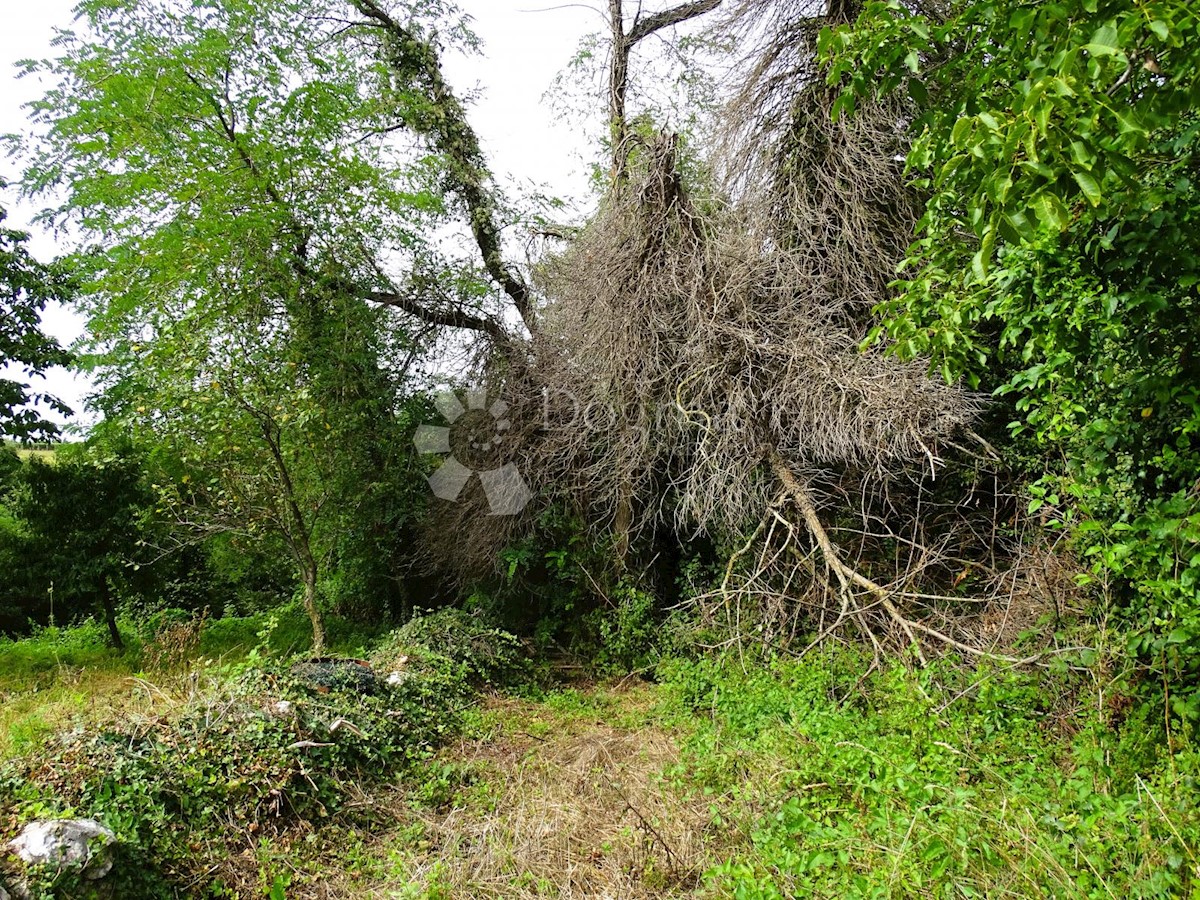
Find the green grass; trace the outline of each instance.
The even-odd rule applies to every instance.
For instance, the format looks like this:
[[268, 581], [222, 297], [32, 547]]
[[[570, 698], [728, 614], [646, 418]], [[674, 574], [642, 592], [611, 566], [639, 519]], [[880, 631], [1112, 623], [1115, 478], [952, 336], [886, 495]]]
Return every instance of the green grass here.
[[52, 447], [48, 449], [44, 446], [37, 446], [29, 447], [16, 442], [6, 441], [0, 443], [0, 450], [8, 449], [15, 453], [23, 461], [35, 458], [47, 463], [53, 463], [56, 458], [56, 450]]
[[1160, 710], [1140, 709], [1120, 728], [1105, 721], [1085, 685], [1040, 672], [974, 671], [943, 666], [915, 674], [897, 663], [870, 675], [870, 660], [841, 650], [801, 661], [767, 660], [747, 666], [731, 661], [676, 662], [663, 667], [667, 717], [688, 731], [683, 761], [671, 775], [679, 788], [710, 798], [714, 826], [728, 831], [739, 849], [708, 871], [707, 883], [718, 895], [753, 900], [793, 897], [1024, 897], [1101, 898], [1189, 896], [1200, 881], [1200, 806], [1193, 787], [1200, 776], [1200, 757], [1188, 743], [1168, 754]]
[[[462, 896], [482, 852], [473, 833], [488, 834], [492, 884], [514, 877], [495, 897], [522, 898], [554, 894], [561, 886], [540, 842], [556, 834], [567, 857], [597, 834], [596, 857], [631, 896], [781, 900], [789, 897], [886, 898], [1160, 898], [1200, 896], [1200, 754], [1189, 731], [1165, 719], [1161, 707], [1137, 702], [1101, 672], [1016, 671], [943, 662], [919, 671], [897, 662], [879, 668], [856, 650], [834, 649], [798, 661], [779, 658], [673, 659], [659, 664], [655, 684], [626, 680], [608, 684], [530, 685], [474, 708], [435, 693], [413, 695], [414, 715], [431, 703], [452, 711], [461, 735], [396, 781], [369, 790], [378, 748], [367, 740], [350, 816], [316, 817], [299, 829], [263, 830], [250, 869], [229, 875], [265, 894], [288, 872], [287, 897], [299, 900], [330, 879], [422, 897]], [[289, 733], [262, 750], [253, 715], [228, 735], [195, 725], [196, 704], [224, 710], [226, 701], [196, 691], [229, 692], [252, 711], [258, 694], [236, 694], [251, 650], [279, 661], [306, 647], [306, 619], [295, 609], [272, 615], [211, 622], [188, 660], [172, 670], [145, 673], [142, 637], [129, 628], [127, 652], [109, 651], [100, 625], [44, 630], [24, 641], [0, 643], [0, 758], [56, 752], [46, 738], [70, 727], [96, 730], [121, 721], [192, 723], [196, 736], [185, 740], [171, 730], [146, 732], [170, 747], [152, 767], [138, 754], [113, 756], [151, 787], [193, 777], [202, 795], [211, 769], [243, 791], [247, 764], [267, 770], [294, 739]], [[382, 672], [402, 654], [433, 680], [462, 685], [476, 671], [511, 668], [469, 653], [490, 631], [468, 634], [460, 620], [436, 614], [381, 641], [342, 622], [330, 628], [338, 652], [373, 656]], [[665, 857], [608, 782], [619, 786], [675, 848], [690, 847], [694, 883], [672, 877], [657, 884], [628, 868], [649, 853], [661, 879]], [[142, 795], [93, 774], [98, 795], [79, 791], [138, 836], [180, 826], [167, 804], [153, 830], [137, 824]], [[201, 857], [220, 860], [230, 837], [196, 819]], [[334, 807], [341, 797], [323, 789], [305, 803]], [[417, 651], [430, 638], [441, 648], [436, 666]], [[361, 724], [365, 713], [356, 705], [344, 714]]]
[[[207, 623], [202, 633], [198, 650], [200, 655], [211, 658], [238, 659], [265, 641], [265, 648], [279, 657], [306, 652], [313, 642], [311, 625], [304, 611], [296, 604], [271, 612], [252, 616], [218, 619]], [[327, 651], [335, 655], [361, 656], [365, 654], [386, 630], [383, 626], [366, 626], [338, 616], [326, 616]]]
[[[225, 665], [243, 660], [254, 648], [282, 658], [304, 652], [311, 645], [311, 627], [302, 609], [286, 607], [272, 614], [207, 621], [198, 642], [169, 668], [145, 671], [150, 665], [152, 636], [125, 619], [119, 624], [126, 650], [118, 651], [110, 646], [106, 627], [92, 620], [72, 627], [46, 627], [21, 640], [0, 639], [0, 758], [28, 751], [54, 733], [133, 709], [146, 713], [157, 705], [168, 705], [174, 685], [186, 681], [189, 670], [202, 660]], [[381, 629], [365, 629], [335, 616], [327, 622], [330, 653], [355, 656], [366, 654]]]

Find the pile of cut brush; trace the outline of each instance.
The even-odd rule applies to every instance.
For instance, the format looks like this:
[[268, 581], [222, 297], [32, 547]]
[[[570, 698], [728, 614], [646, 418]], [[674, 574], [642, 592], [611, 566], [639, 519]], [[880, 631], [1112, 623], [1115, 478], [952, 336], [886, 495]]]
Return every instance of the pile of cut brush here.
[[[116, 836], [119, 864], [92, 888], [113, 897], [174, 897], [211, 884], [232, 884], [247, 875], [238, 866], [243, 839], [311, 832], [313, 825], [352, 808], [370, 785], [387, 783], [459, 732], [460, 716], [484, 681], [480, 672], [523, 673], [518, 641], [510, 636], [497, 641], [482, 662], [465, 649], [470, 642], [501, 633], [452, 610], [416, 618], [385, 641], [369, 661], [328, 657], [296, 663], [254, 659], [228, 670], [196, 673], [190, 693], [172, 714], [105, 720], [58, 736], [0, 769], [0, 839], [11, 839], [31, 820], [82, 818], [99, 822]], [[69, 896], [80, 873], [44, 867], [36, 870], [0, 872], [0, 882], [22, 883], [33, 896]], [[437, 648], [431, 640], [453, 629], [458, 641]]]

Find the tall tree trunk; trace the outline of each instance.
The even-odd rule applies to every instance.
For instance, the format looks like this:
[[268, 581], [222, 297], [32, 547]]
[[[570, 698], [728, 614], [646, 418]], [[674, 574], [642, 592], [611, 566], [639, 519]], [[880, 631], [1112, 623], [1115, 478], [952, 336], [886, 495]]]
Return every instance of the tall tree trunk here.
[[695, 0], [643, 17], [640, 3], [630, 27], [626, 28], [623, 0], [609, 0], [609, 21], [612, 40], [609, 79], [609, 129], [612, 146], [612, 160], [611, 177], [614, 186], [619, 186], [625, 181], [629, 149], [629, 131], [627, 111], [627, 101], [630, 59], [633, 48], [643, 39], [665, 28], [672, 27], [708, 13], [719, 7], [724, 0]]
[[115, 607], [112, 597], [108, 578], [105, 574], [100, 581], [100, 597], [112, 646], [119, 651], [125, 649], [117, 624]]
[[614, 186], [623, 182], [628, 151], [626, 144], [628, 133], [626, 106], [629, 59], [632, 45], [626, 33], [622, 0], [610, 0], [609, 10], [612, 46], [611, 50], [609, 96], [609, 134], [612, 156], [610, 176]]
[[312, 624], [313, 634], [313, 656], [319, 656], [323, 654], [325, 646], [325, 634], [322, 615], [318, 606], [317, 589], [317, 568], [314, 560], [306, 546], [304, 554], [307, 558], [302, 564], [302, 576], [304, 592], [303, 597], [303, 604]]

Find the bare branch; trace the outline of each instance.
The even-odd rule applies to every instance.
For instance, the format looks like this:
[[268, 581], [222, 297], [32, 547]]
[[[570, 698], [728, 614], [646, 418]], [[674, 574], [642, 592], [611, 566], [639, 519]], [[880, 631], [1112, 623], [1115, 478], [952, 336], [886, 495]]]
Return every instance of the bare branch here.
[[635, 22], [634, 27], [628, 32], [627, 41], [632, 45], [662, 29], [678, 25], [717, 9], [723, 0], [696, 0], [696, 1], [665, 10]]
[[481, 332], [498, 339], [511, 337], [492, 319], [473, 315], [457, 308], [435, 309], [427, 306], [409, 296], [396, 292], [386, 292], [374, 291], [368, 293], [365, 298], [372, 302], [399, 309], [431, 325], [464, 329]]
[[502, 254], [500, 225], [496, 222], [497, 202], [478, 136], [468, 122], [463, 106], [444, 79], [437, 51], [431, 43], [394, 19], [373, 0], [350, 0], [351, 4], [388, 36], [384, 46], [385, 56], [399, 82], [406, 86], [417, 83], [431, 102], [429, 110], [404, 113], [408, 125], [431, 142], [450, 163], [449, 176], [452, 190], [464, 204], [471, 230], [488, 274], [511, 299], [527, 328], [533, 333], [536, 329], [532, 292], [520, 274], [505, 262]]

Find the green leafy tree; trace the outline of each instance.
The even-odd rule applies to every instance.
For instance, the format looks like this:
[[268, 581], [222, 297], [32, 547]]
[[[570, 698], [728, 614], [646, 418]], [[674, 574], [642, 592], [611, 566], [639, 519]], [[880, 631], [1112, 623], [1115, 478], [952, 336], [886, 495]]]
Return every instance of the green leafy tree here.
[[[360, 586], [389, 581], [386, 532], [397, 533], [411, 514], [416, 463], [397, 414], [414, 363], [445, 330], [464, 329], [497, 341], [509, 341], [520, 317], [532, 322], [530, 293], [519, 273], [503, 263], [498, 217], [503, 209], [462, 106], [440, 75], [440, 42], [469, 47], [472, 38], [450, 7], [435, 0], [399, 5], [360, 0], [221, 0], [186, 8], [154, 0], [84, 0], [78, 32], [62, 35], [60, 59], [28, 66], [57, 78], [57, 86], [32, 108], [43, 135], [31, 147], [25, 185], [33, 194], [61, 186], [65, 201], [46, 216], [77, 225], [86, 241], [77, 256], [93, 351], [88, 360], [102, 389], [99, 404], [113, 429], [130, 431], [144, 447], [161, 446], [163, 499], [191, 535], [273, 533], [289, 548], [319, 649], [322, 582], [334, 593], [346, 585], [337, 567], [356, 569]], [[444, 250], [437, 234], [457, 218], [478, 249], [478, 263]]]
[[64, 598], [66, 608], [75, 613], [98, 611], [105, 620], [113, 647], [124, 648], [116, 619], [118, 594], [132, 582], [146, 555], [143, 545], [144, 521], [152, 500], [142, 486], [140, 469], [132, 460], [113, 458], [92, 462], [81, 455], [60, 456], [53, 464], [31, 459], [18, 472], [12, 507], [28, 540], [27, 548], [38, 566], [53, 580], [56, 594]]
[[914, 105], [914, 139], [907, 164], [929, 200], [894, 300], [884, 304], [881, 329], [902, 356], [930, 355], [948, 380], [964, 378], [1009, 404], [1012, 435], [1051, 473], [1032, 489], [1029, 509], [1073, 523], [1097, 575], [1114, 584], [1155, 655], [1190, 644], [1200, 633], [1200, 484], [1200, 329], [1200, 208], [1196, 182], [1200, 172], [1200, 9], [1185, 0], [1044, 0], [957, 2], [939, 16], [902, 2], [869, 3], [854, 25], [824, 32], [822, 43], [834, 79], [848, 86], [839, 105], [848, 114], [856, 97], [878, 91], [905, 91]]
[[345, 591], [378, 589], [386, 577], [388, 545], [369, 541], [385, 528], [390, 538], [418, 506], [412, 495], [417, 467], [391, 406], [394, 394], [373, 349], [375, 311], [357, 305], [358, 324], [341, 320], [338, 333], [350, 346], [334, 353], [314, 335], [281, 330], [273, 334], [248, 322], [228, 335], [219, 354], [184, 320], [164, 334], [149, 353], [163, 356], [161, 364], [144, 367], [122, 384], [141, 405], [131, 410], [113, 409], [105, 428], [131, 427], [137, 444], [151, 448], [151, 469], [161, 506], [177, 524], [175, 550], [220, 535], [240, 536], [251, 547], [274, 537], [282, 540], [299, 578], [300, 598], [313, 624], [314, 648], [319, 653], [325, 640], [320, 596], [338, 593], [329, 585], [341, 585]]
[[[60, 269], [38, 263], [25, 247], [29, 234], [2, 226], [8, 212], [0, 207], [0, 366], [19, 369], [25, 378], [41, 375], [51, 366], [67, 364], [69, 357], [58, 343], [40, 329], [41, 314], [48, 302], [65, 300], [69, 295], [68, 283]], [[52, 395], [32, 391], [24, 379], [0, 378], [0, 438], [37, 439], [56, 435], [58, 427], [45, 420], [33, 406], [40, 403], [61, 414], [69, 415], [72, 410]]]

